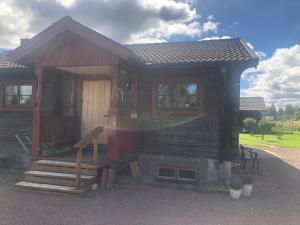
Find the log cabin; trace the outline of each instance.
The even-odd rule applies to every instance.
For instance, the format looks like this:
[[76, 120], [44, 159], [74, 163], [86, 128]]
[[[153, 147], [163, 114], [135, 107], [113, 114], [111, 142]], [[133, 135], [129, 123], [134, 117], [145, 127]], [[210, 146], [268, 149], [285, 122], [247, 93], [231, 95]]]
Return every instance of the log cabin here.
[[[30, 39], [23, 39], [20, 46], [2, 56], [0, 80], [0, 121], [11, 121], [8, 127], [13, 127], [10, 138], [16, 134], [25, 135], [32, 144], [30, 151], [32, 162], [22, 181], [16, 184], [18, 187], [73, 193], [80, 193], [96, 188], [99, 183], [102, 189], [112, 189], [119, 170], [129, 168], [133, 176], [138, 176], [148, 183], [164, 181], [176, 183], [191, 183], [196, 186], [230, 176], [231, 162], [239, 153], [238, 147], [240, 84], [240, 78], [243, 71], [248, 68], [257, 66], [258, 58], [243, 39], [208, 40], [187, 42], [136, 44], [122, 45], [81, 24], [70, 17], [64, 17]], [[20, 124], [25, 124], [22, 131]]]

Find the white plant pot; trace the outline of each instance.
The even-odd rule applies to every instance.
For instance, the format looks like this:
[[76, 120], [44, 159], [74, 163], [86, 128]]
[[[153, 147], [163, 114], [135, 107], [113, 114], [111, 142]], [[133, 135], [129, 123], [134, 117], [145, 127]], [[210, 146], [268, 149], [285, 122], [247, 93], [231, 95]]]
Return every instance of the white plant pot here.
[[243, 188], [242, 189], [242, 195], [247, 196], [247, 197], [251, 195], [249, 194], [251, 194], [253, 185], [251, 184], [244, 184]]
[[241, 189], [236, 189], [238, 190], [235, 189], [229, 188], [230, 195], [232, 199], [239, 199], [242, 191]]

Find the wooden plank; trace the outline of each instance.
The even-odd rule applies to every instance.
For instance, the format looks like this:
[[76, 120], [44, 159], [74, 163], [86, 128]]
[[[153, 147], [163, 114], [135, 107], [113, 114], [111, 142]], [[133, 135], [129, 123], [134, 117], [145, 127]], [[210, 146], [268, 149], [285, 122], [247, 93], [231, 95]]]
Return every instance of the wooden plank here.
[[32, 189], [38, 190], [49, 191], [61, 192], [75, 194], [82, 194], [88, 190], [84, 189], [76, 189], [75, 187], [67, 186], [56, 185], [46, 184], [35, 183], [22, 181], [17, 183], [16, 182], [15, 186]]
[[94, 138], [93, 141], [93, 164], [96, 164], [98, 160], [98, 142], [97, 138]]
[[[48, 177], [52, 177], [66, 179], [74, 179], [76, 178], [76, 174], [64, 173], [49, 172], [45, 171], [36, 171], [32, 170], [30, 171], [26, 171], [25, 174], [30, 175], [39, 176]], [[87, 175], [82, 175], [81, 174], [80, 179], [90, 180], [95, 178], [95, 176]]]
[[97, 138], [99, 134], [103, 131], [103, 127], [97, 127], [89, 133], [83, 138], [73, 146], [77, 150], [82, 148], [89, 144], [93, 139], [93, 138]]
[[76, 175], [76, 181], [75, 183], [77, 188], [80, 188], [80, 184], [81, 170], [82, 154], [82, 150], [84, 149], [80, 148], [79, 148], [77, 152], [77, 160]]
[[[37, 164], [39, 164], [53, 166], [68, 167], [75, 168], [77, 165], [77, 163], [75, 162], [59, 161], [53, 160], [39, 160], [32, 163]], [[81, 163], [81, 167], [87, 169], [96, 169], [100, 168], [104, 166], [103, 164], [98, 164], [94, 165], [89, 163]]]
[[41, 125], [42, 111], [43, 91], [43, 85], [44, 73], [43, 68], [39, 67], [38, 66], [35, 70], [36, 75], [38, 80], [37, 91], [35, 99], [35, 105], [36, 105], [33, 112], [33, 120], [32, 139], [32, 155], [36, 156], [40, 153], [41, 133]]
[[83, 102], [82, 106], [81, 129], [81, 136], [83, 137], [89, 132], [97, 126], [101, 126], [105, 128], [99, 136], [98, 141], [99, 144], [107, 144], [107, 133], [106, 129], [108, 122], [108, 118], [104, 115], [108, 114], [110, 107], [110, 85], [111, 87], [110, 81], [106, 80], [96, 80], [92, 81], [83, 81], [83, 91], [82, 96]]

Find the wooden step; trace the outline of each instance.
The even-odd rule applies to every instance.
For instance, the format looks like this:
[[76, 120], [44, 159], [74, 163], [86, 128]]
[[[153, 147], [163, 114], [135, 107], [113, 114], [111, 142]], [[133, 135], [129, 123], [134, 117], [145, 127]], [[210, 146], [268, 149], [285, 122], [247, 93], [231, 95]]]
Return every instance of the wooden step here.
[[89, 190], [87, 189], [82, 189], [84, 188], [76, 189], [75, 187], [58, 185], [45, 184], [41, 183], [37, 183], [21, 181], [21, 182], [16, 183], [15, 186], [22, 188], [36, 190], [52, 192], [56, 192], [72, 194], [78, 194], [78, 195], [86, 193]]
[[[75, 187], [76, 175], [77, 174], [61, 173], [42, 171], [26, 171], [24, 174], [24, 181], [29, 182], [40, 183], [58, 185], [62, 185]], [[83, 187], [89, 187], [93, 184], [96, 183], [96, 176], [85, 175], [81, 175], [81, 182], [80, 186]]]
[[[75, 174], [76, 172], [76, 168], [77, 164], [75, 162], [71, 162], [52, 160], [37, 160], [39, 161], [34, 161], [32, 164], [32, 170], [39, 171], [53, 172], [60, 173], [64, 173]], [[81, 166], [81, 174], [84, 175], [89, 175], [96, 176], [99, 168], [103, 168], [105, 164], [99, 164], [95, 165], [86, 163], [82, 163]]]

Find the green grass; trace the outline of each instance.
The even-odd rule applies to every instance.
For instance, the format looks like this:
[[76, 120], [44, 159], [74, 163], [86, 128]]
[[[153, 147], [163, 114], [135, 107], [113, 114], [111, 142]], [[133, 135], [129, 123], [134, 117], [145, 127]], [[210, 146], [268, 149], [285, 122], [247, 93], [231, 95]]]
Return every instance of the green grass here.
[[260, 135], [253, 135], [240, 133], [240, 144], [248, 146], [270, 146], [283, 147], [296, 148], [300, 148], [300, 132], [295, 132], [292, 134], [286, 134], [280, 139], [279, 139], [274, 135], [265, 135], [264, 140], [263, 142]]

